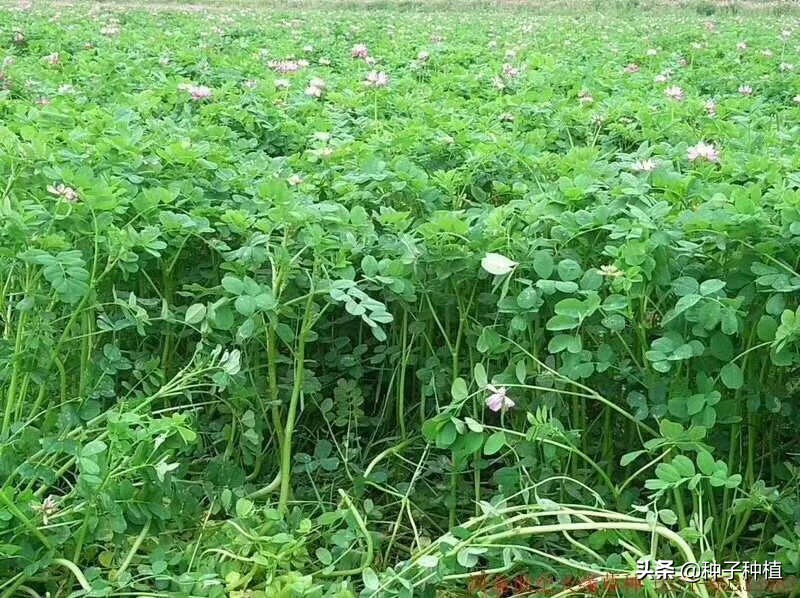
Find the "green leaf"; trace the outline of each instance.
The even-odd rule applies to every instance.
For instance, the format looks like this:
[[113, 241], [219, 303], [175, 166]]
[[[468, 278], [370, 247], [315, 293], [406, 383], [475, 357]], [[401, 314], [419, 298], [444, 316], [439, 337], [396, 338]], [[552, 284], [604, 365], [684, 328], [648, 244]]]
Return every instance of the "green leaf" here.
[[468, 390], [466, 382], [463, 378], [459, 377], [452, 382], [451, 388], [451, 394], [453, 401], [458, 402], [465, 400], [468, 396]]
[[693, 294], [680, 297], [674, 308], [667, 313], [662, 320], [661, 324], [664, 325], [670, 321], [695, 305], [702, 299], [702, 295]]
[[708, 476], [712, 475], [714, 468], [714, 460], [711, 454], [708, 451], [702, 450], [697, 453], [696, 461], [698, 468], [702, 474]]
[[634, 461], [641, 455], [647, 452], [643, 450], [638, 450], [636, 451], [628, 452], [623, 455], [620, 460], [620, 466], [625, 467]]
[[333, 557], [331, 553], [328, 549], [323, 547], [318, 547], [315, 552], [317, 558], [323, 566], [329, 566], [333, 561]]
[[737, 487], [741, 484], [742, 480], [742, 476], [739, 474], [735, 474], [729, 477], [728, 477], [724, 484], [726, 488], [732, 489]]
[[583, 271], [580, 265], [575, 261], [571, 259], [565, 259], [560, 261], [557, 267], [558, 274], [562, 281], [573, 281], [579, 278]]
[[206, 306], [200, 303], [196, 303], [187, 308], [185, 316], [185, 323], [191, 325], [196, 324], [200, 322], [205, 318], [206, 314]]
[[677, 469], [672, 464], [662, 463], [656, 467], [655, 473], [658, 479], [668, 484], [672, 484], [681, 481], [681, 476]]
[[572, 317], [564, 315], [555, 315], [547, 321], [546, 326], [547, 329], [553, 331], [569, 330], [577, 327], [580, 325], [580, 321]]
[[735, 362], [731, 362], [722, 367], [720, 374], [722, 382], [727, 388], [735, 390], [741, 388], [744, 382], [743, 377], [743, 373], [740, 367]]
[[420, 557], [417, 562], [418, 565], [425, 568], [436, 568], [439, 562], [439, 558], [435, 555], [431, 554], [425, 554]]
[[770, 342], [774, 340], [776, 332], [778, 328], [778, 323], [776, 319], [768, 315], [763, 315], [759, 320], [756, 327], [756, 330], [759, 340], [763, 342]]
[[483, 454], [489, 456], [493, 455], [496, 453], [505, 445], [506, 441], [505, 433], [502, 431], [497, 431], [491, 434], [484, 445]]
[[699, 292], [700, 288], [698, 281], [690, 277], [682, 277], [675, 279], [672, 283], [672, 287], [675, 293], [680, 297], [696, 294]]
[[585, 313], [586, 309], [583, 302], [575, 298], [567, 298], [558, 302], [554, 307], [554, 312], [557, 314], [570, 317], [576, 319], [581, 319]]
[[470, 430], [477, 433], [482, 433], [484, 429], [484, 426], [474, 419], [469, 417], [465, 417], [464, 420], [465, 423]]
[[222, 281], [222, 285], [225, 290], [234, 295], [241, 295], [244, 291], [244, 282], [236, 277], [230, 276], [225, 276]]
[[479, 388], [483, 389], [487, 386], [488, 382], [487, 374], [485, 369], [482, 363], [476, 363], [473, 369], [473, 373], [474, 379]]
[[106, 450], [107, 446], [103, 441], [99, 440], [93, 440], [83, 446], [80, 452], [83, 457], [87, 457], [96, 455], [101, 453]]
[[707, 280], [700, 284], [699, 293], [704, 296], [711, 295], [723, 289], [727, 284], [723, 281], [718, 279], [711, 279]]
[[372, 255], [367, 255], [362, 258], [361, 264], [361, 268], [364, 275], [371, 278], [375, 276], [378, 272], [378, 262]]
[[235, 508], [236, 516], [240, 518], [244, 518], [248, 516], [254, 509], [254, 504], [251, 500], [242, 497], [237, 500]]
[[523, 359], [518, 362], [515, 368], [515, 376], [517, 380], [520, 384], [524, 384], [527, 376], [527, 370], [525, 360]]
[[662, 522], [666, 525], [674, 525], [678, 520], [677, 516], [672, 510], [668, 509], [661, 509], [658, 514]]
[[380, 587], [380, 581], [377, 575], [373, 569], [367, 566], [362, 573], [362, 578], [365, 588], [370, 591], [377, 591]]
[[542, 250], [534, 252], [533, 265], [534, 270], [541, 279], [548, 279], [551, 275], [554, 268], [554, 261], [552, 255], [548, 252]]
[[687, 457], [683, 455], [676, 455], [672, 460], [671, 464], [682, 478], [689, 478], [695, 475], [695, 470], [694, 463]]

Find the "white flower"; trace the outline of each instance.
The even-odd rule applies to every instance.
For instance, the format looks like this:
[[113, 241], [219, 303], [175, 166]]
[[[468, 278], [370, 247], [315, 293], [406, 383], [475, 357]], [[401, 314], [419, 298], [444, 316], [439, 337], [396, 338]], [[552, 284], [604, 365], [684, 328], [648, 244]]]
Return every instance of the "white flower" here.
[[503, 255], [495, 253], [487, 253], [481, 262], [482, 268], [491, 274], [498, 276], [506, 275], [514, 270], [518, 264], [518, 262], [513, 261]]
[[67, 187], [62, 183], [57, 185], [51, 185], [47, 186], [47, 191], [52, 194], [57, 196], [71, 203], [75, 203], [79, 201], [79, 196], [77, 192], [70, 187]]
[[657, 163], [652, 159], [644, 159], [646, 160], [638, 161], [631, 165], [631, 169], [637, 172], [651, 172], [657, 168]]
[[497, 388], [490, 384], [486, 387], [492, 394], [486, 399], [485, 403], [488, 408], [493, 411], [496, 412], [503, 410], [512, 408], [515, 406], [515, 402], [507, 396], [507, 388], [503, 387]]
[[380, 72], [372, 71], [368, 73], [365, 79], [364, 84], [368, 86], [379, 87], [385, 87], [389, 84], [390, 80], [389, 76], [384, 72]]
[[601, 276], [605, 276], [615, 278], [622, 276], [625, 274], [614, 265], [604, 265], [599, 268]]

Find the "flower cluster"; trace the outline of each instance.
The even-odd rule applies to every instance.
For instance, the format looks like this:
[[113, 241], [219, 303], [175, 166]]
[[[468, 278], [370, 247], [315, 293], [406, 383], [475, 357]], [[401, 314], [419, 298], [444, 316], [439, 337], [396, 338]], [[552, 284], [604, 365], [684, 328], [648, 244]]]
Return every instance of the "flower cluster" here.
[[313, 78], [309, 83], [309, 84], [304, 93], [310, 97], [319, 98], [323, 96], [327, 88], [326, 82], [319, 78]]
[[688, 149], [688, 159], [693, 162], [700, 160], [703, 160], [714, 163], [718, 163], [720, 160], [719, 152], [713, 145], [700, 142], [698, 144]]
[[390, 79], [388, 75], [384, 72], [371, 71], [367, 75], [364, 82], [365, 85], [373, 87], [385, 87], [389, 85]]
[[362, 44], [357, 44], [351, 48], [351, 57], [361, 59], [366, 59], [369, 55], [369, 51], [366, 45]]
[[70, 203], [77, 203], [79, 200], [79, 195], [73, 188], [66, 186], [62, 183], [55, 186], [51, 185], [47, 187], [47, 191], [53, 195], [61, 198]]

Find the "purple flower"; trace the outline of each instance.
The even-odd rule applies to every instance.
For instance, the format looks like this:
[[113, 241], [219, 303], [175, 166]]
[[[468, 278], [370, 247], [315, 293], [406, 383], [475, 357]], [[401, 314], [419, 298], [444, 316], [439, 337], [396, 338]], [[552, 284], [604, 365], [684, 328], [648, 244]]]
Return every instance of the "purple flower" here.
[[720, 160], [719, 152], [713, 145], [700, 142], [698, 144], [688, 149], [688, 159], [693, 162], [699, 160], [705, 160], [714, 163], [718, 163]]
[[369, 56], [369, 52], [367, 46], [363, 44], [358, 44], [353, 46], [351, 50], [351, 56], [354, 58], [364, 59]]
[[495, 412], [512, 408], [515, 406], [515, 402], [507, 396], [507, 388], [503, 387], [497, 388], [490, 384], [486, 386], [492, 394], [486, 398], [485, 403], [489, 409]]

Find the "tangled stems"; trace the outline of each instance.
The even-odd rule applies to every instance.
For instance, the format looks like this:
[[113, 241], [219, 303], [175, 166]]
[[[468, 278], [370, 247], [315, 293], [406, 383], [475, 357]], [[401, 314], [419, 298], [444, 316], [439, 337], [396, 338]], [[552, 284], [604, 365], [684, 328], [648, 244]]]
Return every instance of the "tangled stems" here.
[[[648, 532], [664, 538], [673, 543], [681, 552], [686, 562], [696, 562], [696, 557], [690, 545], [677, 533], [659, 524], [649, 522], [629, 516], [607, 511], [562, 508], [557, 510], [548, 510], [529, 512], [478, 529], [467, 538], [456, 543], [451, 533], [443, 536], [424, 549], [416, 553], [404, 570], [413, 572], [423, 556], [436, 554], [441, 551], [444, 558], [454, 557], [462, 549], [477, 545], [498, 547], [498, 542], [530, 536], [552, 533], [565, 533], [573, 531], [624, 530], [631, 531]], [[537, 520], [541, 517], [559, 517], [570, 516], [584, 518], [582, 523], [564, 523], [518, 527], [517, 524], [527, 519]], [[492, 513], [468, 521], [461, 527], [469, 529], [477, 526], [491, 517], [499, 517], [528, 507], [513, 507], [506, 509], [499, 509]], [[416, 586], [421, 585], [435, 574], [435, 571], [412, 583]], [[591, 521], [592, 516], [614, 520], [603, 522]], [[705, 598], [709, 596], [702, 585], [698, 591]], [[556, 556], [537, 551], [542, 556], [559, 560]], [[495, 572], [501, 572], [509, 568], [503, 566]], [[464, 574], [456, 574], [452, 579], [464, 577]], [[498, 528], [506, 528], [495, 533], [489, 533]], [[478, 571], [471, 575], [483, 574], [487, 571]], [[440, 550], [443, 545], [449, 546], [448, 550]]]

